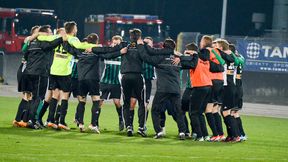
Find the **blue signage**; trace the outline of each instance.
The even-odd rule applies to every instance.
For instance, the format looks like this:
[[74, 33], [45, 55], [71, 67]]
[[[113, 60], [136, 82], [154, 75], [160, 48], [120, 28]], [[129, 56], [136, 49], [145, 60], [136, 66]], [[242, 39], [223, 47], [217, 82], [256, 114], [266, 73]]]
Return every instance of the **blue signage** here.
[[258, 41], [238, 40], [237, 43], [237, 48], [238, 52], [244, 56], [246, 61], [245, 60], [245, 64], [244, 69], [248, 71], [267, 72], [271, 72], [288, 73], [288, 44], [271, 42]]

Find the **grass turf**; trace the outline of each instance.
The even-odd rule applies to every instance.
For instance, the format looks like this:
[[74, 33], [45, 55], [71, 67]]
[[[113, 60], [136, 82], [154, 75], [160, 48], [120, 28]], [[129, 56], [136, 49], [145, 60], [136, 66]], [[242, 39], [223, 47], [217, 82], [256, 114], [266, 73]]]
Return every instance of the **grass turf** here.
[[[288, 140], [285, 138], [288, 133], [288, 119], [282, 119], [263, 117], [243, 116], [242, 119], [245, 130], [249, 137], [248, 141], [234, 144], [230, 143], [221, 143], [195, 142], [190, 140], [180, 141], [177, 138], [177, 128], [175, 123], [170, 116], [167, 119], [166, 125], [167, 137], [164, 139], [156, 140], [152, 138], [154, 133], [150, 114], [148, 121], [148, 138], [143, 138], [136, 135], [133, 137], [126, 137], [125, 133], [118, 133], [118, 121], [117, 114], [114, 107], [110, 104], [104, 105], [101, 113], [100, 120], [101, 134], [85, 133], [79, 133], [72, 121], [76, 106], [76, 102], [70, 102], [67, 123], [73, 128], [70, 132], [50, 130], [34, 130], [22, 128], [15, 128], [11, 126], [12, 120], [14, 119], [18, 104], [20, 100], [19, 98], [0, 97], [0, 161], [286, 161], [288, 158]], [[85, 122], [89, 124], [91, 104], [86, 104]], [[135, 129], [138, 120], [135, 114]]]

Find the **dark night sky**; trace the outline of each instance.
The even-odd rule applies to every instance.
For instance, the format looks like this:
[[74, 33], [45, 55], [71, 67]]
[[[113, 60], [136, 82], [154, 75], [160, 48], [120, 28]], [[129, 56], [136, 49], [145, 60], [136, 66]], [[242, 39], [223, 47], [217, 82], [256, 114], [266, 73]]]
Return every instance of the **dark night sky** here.
[[[159, 15], [165, 22], [165, 23], [171, 27], [171, 33], [174, 38], [180, 31], [193, 32], [198, 32], [210, 34], [220, 33], [221, 18], [222, 12], [222, 0], [141, 0], [106, 0], [102, 1], [96, 0], [0, 0], [0, 7], [15, 8], [19, 7], [26, 8], [35, 8], [54, 9], [59, 17], [66, 20], [75, 20], [78, 24], [80, 37], [82, 36], [84, 19], [86, 17], [90, 14], [121, 13], [140, 14], [152, 14]], [[253, 12], [261, 12], [266, 14], [266, 28], [271, 28], [273, 8], [273, 0], [228, 0], [228, 11], [226, 33], [228, 35], [246, 35], [253, 28], [253, 24], [251, 22], [251, 17]]]

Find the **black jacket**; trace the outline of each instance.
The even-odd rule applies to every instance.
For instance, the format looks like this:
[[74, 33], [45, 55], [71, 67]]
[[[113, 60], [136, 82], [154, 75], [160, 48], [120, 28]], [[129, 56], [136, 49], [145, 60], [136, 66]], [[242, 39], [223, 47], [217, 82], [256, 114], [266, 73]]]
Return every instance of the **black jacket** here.
[[231, 53], [230, 55], [218, 49], [220, 51], [221, 57], [225, 60], [226, 64], [229, 64], [234, 62], [235, 61]]
[[88, 54], [87, 52], [86, 54], [84, 50], [79, 50], [69, 44], [64, 43], [64, 47], [70, 54], [70, 52], [76, 55], [77, 55], [78, 61], [77, 67], [78, 73], [78, 80], [91, 80], [100, 81], [100, 72], [99, 61], [102, 59], [110, 59], [119, 57], [121, 55], [120, 51], [119, 51], [121, 47], [120, 46], [110, 47], [96, 47], [92, 48], [92, 50], [93, 54]]
[[[127, 54], [122, 55], [121, 60], [121, 74], [130, 73], [135, 73], [142, 74], [143, 72], [143, 68], [142, 63], [143, 65], [143, 59], [144, 61], [148, 58], [146, 57], [155, 56], [153, 55], [160, 56], [158, 55], [169, 57], [174, 51], [170, 49], [161, 48], [153, 48], [149, 46], [146, 44], [142, 45], [132, 45], [128, 46], [128, 50]], [[149, 62], [146, 63], [150, 64]], [[140, 48], [141, 50], [138, 49]]]
[[182, 56], [180, 57], [181, 63], [180, 61], [182, 69], [195, 69], [198, 63], [198, 54], [195, 54], [191, 56]]
[[180, 94], [180, 71], [181, 67], [179, 66], [172, 65], [171, 62], [172, 55], [156, 55], [152, 56], [148, 54], [148, 51], [143, 47], [145, 46], [139, 46], [138, 48], [139, 50], [142, 54], [143, 60], [149, 64], [155, 66], [157, 75], [157, 92], [168, 93]]
[[[142, 67], [143, 69], [142, 63], [143, 65], [142, 55], [138, 49], [138, 45], [130, 45], [129, 44], [127, 53], [122, 56], [121, 59], [121, 74], [133, 73], [138, 74], [142, 74], [143, 70]], [[144, 46], [142, 45], [140, 45], [140, 46]]]
[[155, 48], [151, 47], [145, 43], [144, 46], [147, 52], [147, 54], [152, 55], [169, 55], [169, 56], [174, 54], [174, 50], [173, 49], [165, 48]]
[[26, 74], [35, 75], [48, 76], [50, 67], [51, 57], [51, 56], [53, 53], [54, 48], [61, 44], [63, 41], [61, 37], [51, 42], [43, 41], [38, 41], [37, 39], [31, 42], [25, 54], [27, 57], [27, 63], [26, 68], [24, 72]]

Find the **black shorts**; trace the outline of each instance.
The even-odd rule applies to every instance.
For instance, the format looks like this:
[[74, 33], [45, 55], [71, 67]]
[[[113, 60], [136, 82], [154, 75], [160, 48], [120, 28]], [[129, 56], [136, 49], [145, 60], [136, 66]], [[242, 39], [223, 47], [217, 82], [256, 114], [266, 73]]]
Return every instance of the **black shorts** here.
[[50, 82], [49, 87], [53, 90], [58, 89], [63, 91], [64, 92], [70, 92], [71, 88], [71, 78], [70, 74], [69, 76], [62, 76], [50, 75], [50, 80], [49, 80]]
[[212, 103], [220, 105], [223, 103], [222, 97], [223, 99], [223, 92], [224, 86], [223, 88], [224, 82], [223, 80], [212, 80], [212, 84], [213, 84], [212, 86], [211, 93], [209, 101], [209, 103]]
[[47, 77], [36, 75], [23, 74], [22, 77], [21, 85], [22, 87], [22, 92], [31, 93], [32, 93], [33, 97], [35, 98], [39, 98], [44, 99], [45, 97], [47, 87], [48, 79]]
[[182, 111], [187, 112], [189, 111], [189, 108], [190, 100], [192, 92], [192, 88], [186, 88], [182, 96], [181, 105]]
[[95, 96], [100, 96], [100, 90], [99, 92], [100, 86], [99, 81], [95, 80], [79, 80], [79, 95], [83, 97], [86, 97], [88, 94], [92, 96], [92, 95]]
[[233, 109], [235, 106], [235, 93], [236, 89], [235, 85], [226, 85], [228, 86], [224, 86], [223, 95], [223, 101], [222, 108], [224, 111], [227, 110]]
[[78, 78], [71, 78], [71, 89], [70, 89], [72, 94], [74, 98], [78, 98], [76, 97], [80, 94], [79, 91], [79, 83]]
[[190, 102], [190, 106], [189, 113], [190, 115], [195, 114], [202, 115], [200, 114], [204, 113], [211, 94], [211, 88], [210, 86], [207, 86], [203, 87], [194, 87], [191, 94]]
[[38, 75], [31, 75], [23, 73], [21, 79], [21, 91], [22, 89], [21, 93], [22, 92], [32, 93], [34, 88], [35, 88], [39, 87], [36, 85], [38, 85], [39, 77]]
[[101, 98], [102, 100], [115, 99], [120, 99], [121, 97], [121, 86], [117, 84], [106, 84], [102, 83], [101, 85], [100, 83]]
[[242, 80], [240, 79], [236, 79], [236, 83], [235, 98], [235, 105], [233, 109], [237, 110], [241, 110], [243, 106], [243, 93]]

